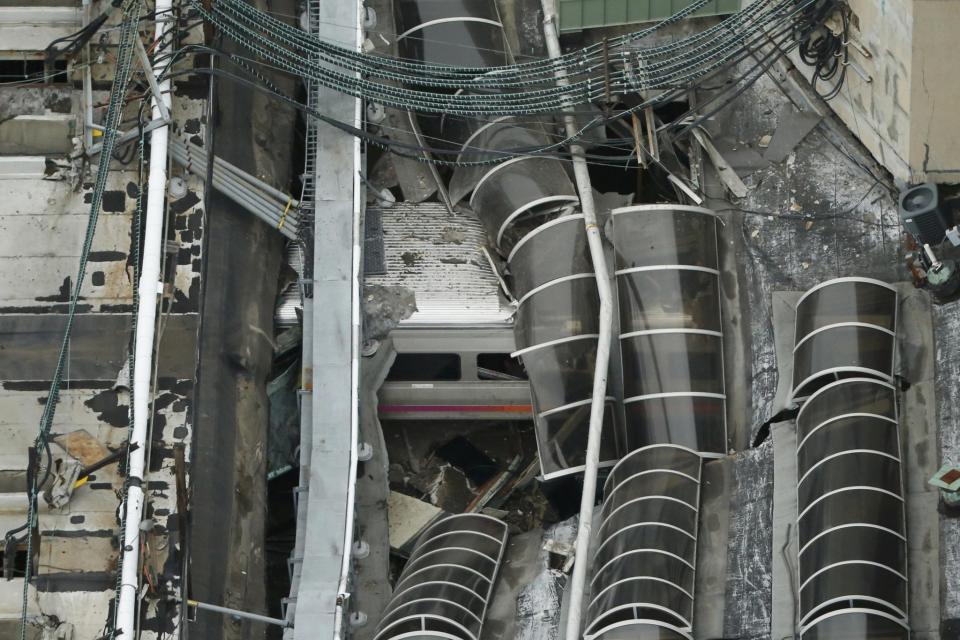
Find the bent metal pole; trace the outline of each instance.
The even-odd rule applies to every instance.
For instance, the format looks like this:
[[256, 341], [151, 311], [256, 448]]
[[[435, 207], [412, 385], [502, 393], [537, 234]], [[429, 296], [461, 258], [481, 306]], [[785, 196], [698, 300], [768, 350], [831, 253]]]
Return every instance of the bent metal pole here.
[[[600, 300], [599, 319], [599, 337], [596, 361], [582, 495], [576, 544], [576, 560], [573, 571], [565, 636], [566, 640], [580, 640], [582, 596], [585, 583], [595, 498], [611, 344], [613, 315], [611, 286], [597, 221], [594, 198], [583, 147], [573, 143], [570, 148], [576, 182], [580, 197], [589, 248], [594, 267]], [[561, 55], [554, 0], [542, 0], [546, 44], [550, 58], [559, 58]], [[573, 113], [573, 105], [566, 105], [564, 123], [568, 137], [574, 137], [578, 129]], [[570, 84], [565, 71], [558, 67], [555, 73], [558, 85]]]
[[[125, 507], [120, 597], [116, 615], [117, 639], [132, 640], [135, 636], [135, 623], [138, 605], [140, 531], [144, 502], [145, 443], [151, 408], [151, 375], [153, 368], [153, 348], [156, 326], [156, 315], [163, 239], [162, 235], [167, 182], [167, 162], [169, 122], [152, 130], [141, 277], [138, 286], [139, 299], [134, 352], [134, 371], [132, 391], [133, 427], [129, 443], [128, 488]], [[172, 25], [172, 0], [156, 0], [156, 20], [155, 37], [159, 44], [154, 55], [155, 64], [152, 71], [158, 79], [167, 67], [165, 37]], [[170, 113], [172, 83], [167, 79], [159, 82], [160, 95], [152, 95], [152, 120], [159, 122], [163, 113]]]

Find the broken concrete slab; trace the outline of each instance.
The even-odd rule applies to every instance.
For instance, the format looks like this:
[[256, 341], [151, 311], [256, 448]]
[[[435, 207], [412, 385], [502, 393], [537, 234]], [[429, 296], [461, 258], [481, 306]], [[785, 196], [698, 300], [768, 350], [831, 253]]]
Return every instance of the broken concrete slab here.
[[739, 143], [727, 136], [722, 136], [712, 139], [715, 147], [727, 162], [742, 179], [770, 165], [770, 161], [765, 159], [760, 153], [745, 143]]
[[0, 153], [7, 155], [60, 155], [69, 153], [73, 148], [73, 138], [75, 134], [75, 118], [71, 115], [49, 114], [51, 115], [26, 115], [16, 116], [0, 123]]
[[764, 154], [764, 159], [776, 164], [783, 162], [792, 151], [819, 123], [822, 119], [821, 115], [811, 112], [794, 110], [791, 106], [787, 106], [781, 113], [776, 130]]
[[431, 504], [392, 490], [387, 503], [387, 508], [389, 523], [389, 538], [391, 548], [400, 553], [409, 553], [420, 534], [431, 524], [444, 515], [443, 510]]

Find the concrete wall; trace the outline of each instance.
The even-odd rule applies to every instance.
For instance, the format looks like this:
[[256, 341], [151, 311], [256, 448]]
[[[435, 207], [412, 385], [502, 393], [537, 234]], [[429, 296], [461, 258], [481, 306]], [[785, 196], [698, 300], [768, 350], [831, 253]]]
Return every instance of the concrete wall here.
[[[852, 40], [871, 54], [866, 56], [855, 46], [850, 49], [851, 59], [872, 81], [868, 82], [850, 67], [843, 90], [830, 104], [838, 115], [871, 152], [896, 178], [908, 181], [960, 182], [960, 123], [954, 107], [960, 100], [960, 74], [951, 50], [960, 28], [960, 4], [954, 0], [849, 0], [853, 16], [851, 31]], [[810, 71], [795, 52], [790, 58], [809, 77]]]
[[960, 71], [958, 67], [957, 42], [960, 37], [960, 4], [954, 0], [914, 0], [913, 41], [912, 123], [910, 145], [911, 168], [931, 181], [960, 183], [960, 95]]

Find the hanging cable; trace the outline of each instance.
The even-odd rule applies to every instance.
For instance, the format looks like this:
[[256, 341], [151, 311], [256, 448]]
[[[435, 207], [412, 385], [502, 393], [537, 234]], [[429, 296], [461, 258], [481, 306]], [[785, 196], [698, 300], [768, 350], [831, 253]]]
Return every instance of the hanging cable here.
[[[840, 5], [839, 12], [842, 26], [839, 34], [835, 33], [820, 19], [821, 24], [800, 41], [798, 53], [802, 61], [813, 68], [811, 82], [813, 88], [819, 96], [828, 101], [839, 95], [845, 80], [849, 61], [850, 15], [848, 6]], [[830, 84], [836, 78], [833, 86], [824, 90], [818, 85], [822, 83]]]

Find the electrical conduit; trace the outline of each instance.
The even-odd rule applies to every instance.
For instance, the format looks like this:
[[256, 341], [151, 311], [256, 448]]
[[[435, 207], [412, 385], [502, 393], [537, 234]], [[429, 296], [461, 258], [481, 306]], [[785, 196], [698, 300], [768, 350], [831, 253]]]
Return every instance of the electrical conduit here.
[[[129, 444], [130, 453], [128, 467], [129, 486], [125, 508], [120, 596], [116, 619], [117, 638], [129, 640], [134, 638], [138, 606], [140, 530], [144, 505], [145, 442], [151, 407], [151, 375], [163, 239], [164, 207], [166, 195], [169, 122], [152, 131], [141, 278], [138, 285], [139, 297], [134, 353], [133, 392], [132, 402], [134, 422]], [[162, 61], [155, 64], [153, 72], [159, 79], [166, 69], [169, 58], [163, 60], [165, 36], [170, 29], [172, 0], [157, 0], [155, 8], [156, 21], [155, 36], [158, 46], [153, 59]], [[152, 118], [155, 122], [162, 118], [161, 100], [168, 114], [171, 108], [171, 80], [159, 80], [160, 95], [152, 96]]]

